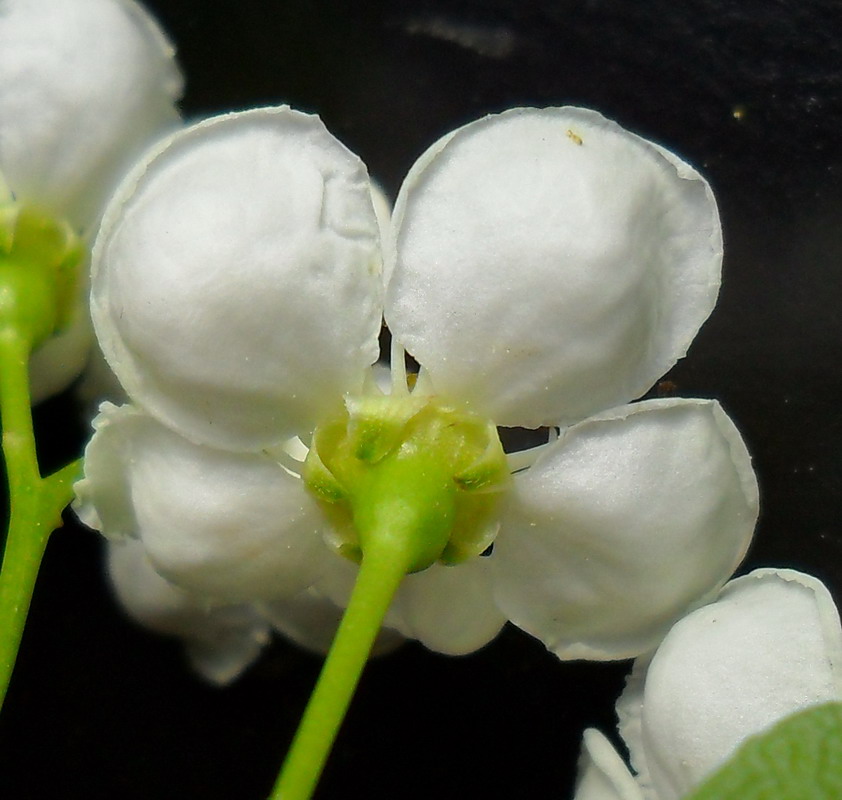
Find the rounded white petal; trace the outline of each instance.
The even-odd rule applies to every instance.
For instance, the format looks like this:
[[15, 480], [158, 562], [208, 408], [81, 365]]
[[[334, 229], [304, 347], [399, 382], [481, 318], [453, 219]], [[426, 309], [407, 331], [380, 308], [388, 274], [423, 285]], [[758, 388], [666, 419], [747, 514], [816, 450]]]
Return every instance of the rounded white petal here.
[[138, 539], [108, 542], [107, 568], [115, 594], [128, 615], [144, 626], [159, 633], [180, 638], [184, 642], [186, 653], [194, 669], [208, 681], [221, 685], [233, 681], [257, 658], [269, 640], [268, 626], [252, 607], [243, 605], [215, 607], [179, 589], [158, 574], [147, 557], [142, 543]]
[[387, 292], [386, 319], [389, 329], [427, 370], [438, 392], [466, 402], [501, 425], [533, 427], [572, 422], [640, 396], [682, 356], [714, 305], [719, 288], [722, 242], [717, 209], [710, 187], [696, 171], [669, 152], [630, 133], [591, 110], [567, 108], [515, 109], [468, 124], [435, 143], [412, 168], [399, 194], [394, 213], [396, 245], [387, 262], [392, 270]]
[[453, 655], [463, 655], [477, 650], [495, 638], [507, 620], [497, 607], [492, 592], [490, 565], [487, 558], [476, 558], [462, 564], [451, 566], [435, 564], [422, 572], [408, 575], [403, 581], [396, 595], [393, 605], [399, 630], [408, 637], [416, 639], [433, 651]]
[[617, 752], [605, 736], [595, 729], [586, 729], [583, 735], [583, 743], [578, 767], [579, 773], [574, 800], [644, 800], [642, 792]]
[[654, 647], [676, 619], [720, 588], [742, 559], [749, 543], [758, 512], [757, 488], [748, 453], [734, 425], [714, 401], [680, 400], [652, 400], [610, 411], [568, 429], [542, 453], [530, 469], [515, 476], [515, 491], [504, 516], [491, 560], [495, 568], [495, 596], [500, 607], [514, 623], [541, 640], [561, 658], [615, 659], [632, 657]]
[[85, 452], [85, 479], [77, 485], [79, 518], [111, 537], [133, 535], [141, 539], [156, 570], [179, 587], [216, 601], [253, 601], [292, 594], [308, 586], [321, 573], [324, 548], [321, 535], [322, 515], [299, 479], [288, 474], [280, 465], [264, 454], [239, 454], [190, 443], [131, 406], [117, 408], [106, 403], [95, 423], [96, 431]]
[[233, 449], [259, 449], [309, 429], [341, 402], [343, 393], [360, 389], [364, 369], [377, 359], [381, 313], [379, 238], [364, 164], [329, 134], [318, 118], [283, 108], [256, 110], [213, 118], [176, 134], [126, 180], [107, 210], [93, 256], [92, 317], [105, 357], [132, 398], [154, 416], [195, 441]]
[[175, 102], [181, 96], [182, 82], [172, 48], [150, 15], [132, 0], [4, 0], [0, 6], [0, 168], [18, 201], [48, 209], [81, 228], [92, 223], [119, 177], [153, 138], [179, 122]]
[[728, 583], [714, 604], [700, 608], [677, 623], [665, 638], [647, 667], [640, 665], [618, 705], [622, 730], [641, 780], [657, 800], [677, 800], [689, 791], [725, 761], [746, 737], [762, 731], [784, 717], [815, 704], [842, 699], [842, 631], [837, 610], [826, 588], [815, 578], [789, 570], [762, 569]]

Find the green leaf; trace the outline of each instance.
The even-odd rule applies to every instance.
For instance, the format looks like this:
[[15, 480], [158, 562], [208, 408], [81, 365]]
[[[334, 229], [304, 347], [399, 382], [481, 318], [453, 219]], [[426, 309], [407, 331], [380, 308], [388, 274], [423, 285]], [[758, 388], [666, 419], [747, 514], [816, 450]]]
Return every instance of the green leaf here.
[[839, 800], [842, 796], [842, 703], [829, 703], [802, 711], [786, 718], [763, 733], [746, 740], [731, 759], [684, 800]]

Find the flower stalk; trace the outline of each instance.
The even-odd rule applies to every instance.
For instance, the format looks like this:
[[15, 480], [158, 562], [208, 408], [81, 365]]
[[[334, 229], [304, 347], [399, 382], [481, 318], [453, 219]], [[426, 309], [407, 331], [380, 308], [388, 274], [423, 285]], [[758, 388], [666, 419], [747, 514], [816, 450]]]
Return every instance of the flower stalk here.
[[412, 549], [404, 544], [411, 538], [387, 535], [366, 549], [349, 603], [306, 709], [271, 796], [271, 800], [307, 800], [312, 795], [345, 715], [384, 617], [414, 555]]
[[0, 704], [5, 694], [16, 658], [35, 582], [50, 533], [61, 524], [61, 510], [73, 499], [72, 483], [80, 469], [80, 462], [73, 462], [47, 478], [42, 478], [38, 465], [31, 411], [29, 361], [32, 350], [67, 323], [82, 257], [80, 244], [67, 225], [34, 211], [8, 205], [2, 208], [0, 251], [0, 419], [2, 423], [2, 444], [9, 486], [10, 516], [0, 574]]

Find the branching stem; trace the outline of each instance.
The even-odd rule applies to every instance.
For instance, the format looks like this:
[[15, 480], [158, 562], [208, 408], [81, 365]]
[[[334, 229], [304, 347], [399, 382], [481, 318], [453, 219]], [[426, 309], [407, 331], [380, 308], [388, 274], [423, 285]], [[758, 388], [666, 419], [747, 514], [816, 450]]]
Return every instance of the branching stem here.
[[0, 331], [0, 419], [2, 423], [2, 445], [9, 485], [10, 517], [0, 572], [0, 706], [5, 696], [16, 658], [37, 575], [50, 533], [61, 524], [61, 511], [72, 498], [72, 483], [80, 469], [80, 462], [73, 462], [47, 478], [42, 479], [38, 467], [31, 413], [28, 369], [30, 348], [25, 338], [10, 328]]

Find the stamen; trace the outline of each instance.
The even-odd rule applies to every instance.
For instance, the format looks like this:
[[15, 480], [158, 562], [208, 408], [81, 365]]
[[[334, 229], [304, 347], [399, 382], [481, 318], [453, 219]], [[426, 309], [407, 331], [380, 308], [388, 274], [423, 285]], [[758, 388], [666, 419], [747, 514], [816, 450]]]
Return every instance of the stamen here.
[[505, 454], [509, 469], [512, 474], [522, 471], [532, 466], [540, 455], [558, 438], [558, 434], [553, 435], [551, 428], [550, 439], [547, 443], [523, 450]]
[[393, 396], [404, 396], [409, 394], [407, 379], [405, 360], [405, 350], [398, 340], [393, 336], [391, 340], [391, 349], [390, 353], [391, 367], [391, 390]]
[[417, 374], [415, 384], [412, 392], [420, 396], [432, 395], [434, 394], [433, 385], [428, 371], [422, 366], [421, 366]]
[[391, 381], [391, 372], [389, 366], [379, 361], [374, 364], [366, 371], [363, 384], [363, 395], [384, 396], [387, 394], [386, 387], [390, 385]]
[[309, 449], [300, 438], [296, 436], [277, 445], [264, 449], [264, 453], [276, 461], [282, 469], [293, 477], [300, 478]]

